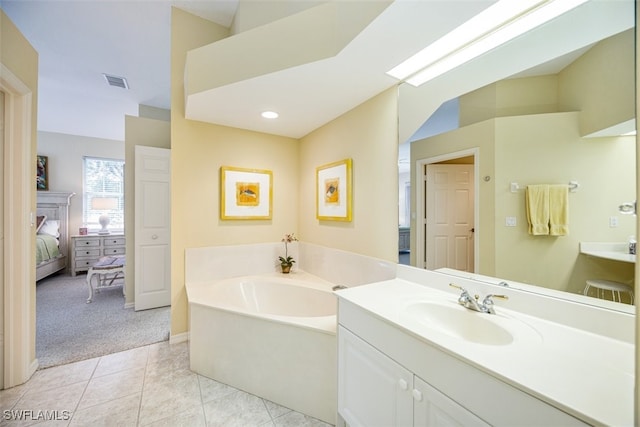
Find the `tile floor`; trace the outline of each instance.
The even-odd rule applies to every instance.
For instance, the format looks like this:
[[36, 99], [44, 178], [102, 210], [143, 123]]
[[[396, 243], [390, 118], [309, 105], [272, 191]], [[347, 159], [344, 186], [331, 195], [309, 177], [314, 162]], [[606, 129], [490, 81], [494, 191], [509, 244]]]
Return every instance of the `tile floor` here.
[[[167, 341], [147, 346], [88, 360], [37, 371], [26, 384], [0, 392], [0, 426], [58, 425], [63, 426], [189, 426], [265, 426], [328, 427], [326, 423], [189, 371], [188, 343], [170, 345]], [[44, 417], [52, 417], [58, 420], [41, 422]], [[27, 420], [11, 419], [20, 414]]]

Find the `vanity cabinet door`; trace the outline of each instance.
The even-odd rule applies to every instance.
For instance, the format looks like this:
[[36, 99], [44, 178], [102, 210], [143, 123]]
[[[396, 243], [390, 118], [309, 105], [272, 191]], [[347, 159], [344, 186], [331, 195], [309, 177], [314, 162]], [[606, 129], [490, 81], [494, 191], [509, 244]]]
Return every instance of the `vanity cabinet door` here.
[[416, 427], [437, 426], [455, 426], [466, 427], [479, 426], [488, 427], [489, 425], [481, 419], [418, 377], [414, 375], [414, 385], [412, 394], [414, 398], [414, 424]]
[[413, 400], [412, 396], [413, 374], [403, 367], [343, 327], [338, 327], [338, 412], [349, 427], [364, 427], [413, 426]]

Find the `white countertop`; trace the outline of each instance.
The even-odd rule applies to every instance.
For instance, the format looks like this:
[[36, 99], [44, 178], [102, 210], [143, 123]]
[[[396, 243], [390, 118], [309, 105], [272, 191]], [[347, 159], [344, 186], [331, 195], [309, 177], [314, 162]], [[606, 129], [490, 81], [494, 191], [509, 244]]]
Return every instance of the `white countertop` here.
[[476, 313], [480, 316], [499, 316], [503, 322], [517, 322], [520, 328], [524, 324], [536, 332], [522, 334], [523, 339], [518, 339], [518, 328], [514, 329], [516, 337], [513, 343], [506, 345], [488, 345], [475, 343], [452, 337], [419, 324], [406, 316], [406, 306], [421, 301], [438, 301], [445, 304], [457, 304], [457, 295], [405, 280], [397, 278], [385, 281], [338, 291], [338, 297], [357, 305], [389, 323], [430, 344], [463, 360], [467, 363], [572, 415], [590, 424], [601, 425], [633, 426], [634, 403], [634, 345], [628, 343], [509, 310], [496, 303], [496, 315]]
[[607, 259], [632, 263], [636, 263], [636, 255], [632, 255], [628, 253], [628, 244], [616, 242], [611, 243], [603, 242], [580, 242], [580, 252], [587, 255]]

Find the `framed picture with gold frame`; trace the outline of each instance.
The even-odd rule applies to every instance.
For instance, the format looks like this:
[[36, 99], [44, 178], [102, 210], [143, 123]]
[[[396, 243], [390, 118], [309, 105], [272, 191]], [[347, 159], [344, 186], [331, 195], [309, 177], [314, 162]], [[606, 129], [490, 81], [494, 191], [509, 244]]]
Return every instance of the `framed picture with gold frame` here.
[[220, 167], [220, 218], [224, 220], [263, 220], [272, 218], [272, 172], [268, 170], [252, 169], [224, 166]]
[[318, 220], [352, 221], [352, 159], [347, 159], [320, 166], [316, 168], [316, 216]]

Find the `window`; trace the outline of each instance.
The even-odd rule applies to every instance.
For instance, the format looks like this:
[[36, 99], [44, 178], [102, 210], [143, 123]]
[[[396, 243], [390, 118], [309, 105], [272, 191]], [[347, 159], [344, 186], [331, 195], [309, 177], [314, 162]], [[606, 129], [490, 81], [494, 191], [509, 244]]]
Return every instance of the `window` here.
[[85, 157], [83, 175], [83, 225], [94, 232], [100, 229], [99, 218], [102, 214], [107, 214], [110, 220], [109, 225], [109, 230], [124, 230], [124, 160]]

